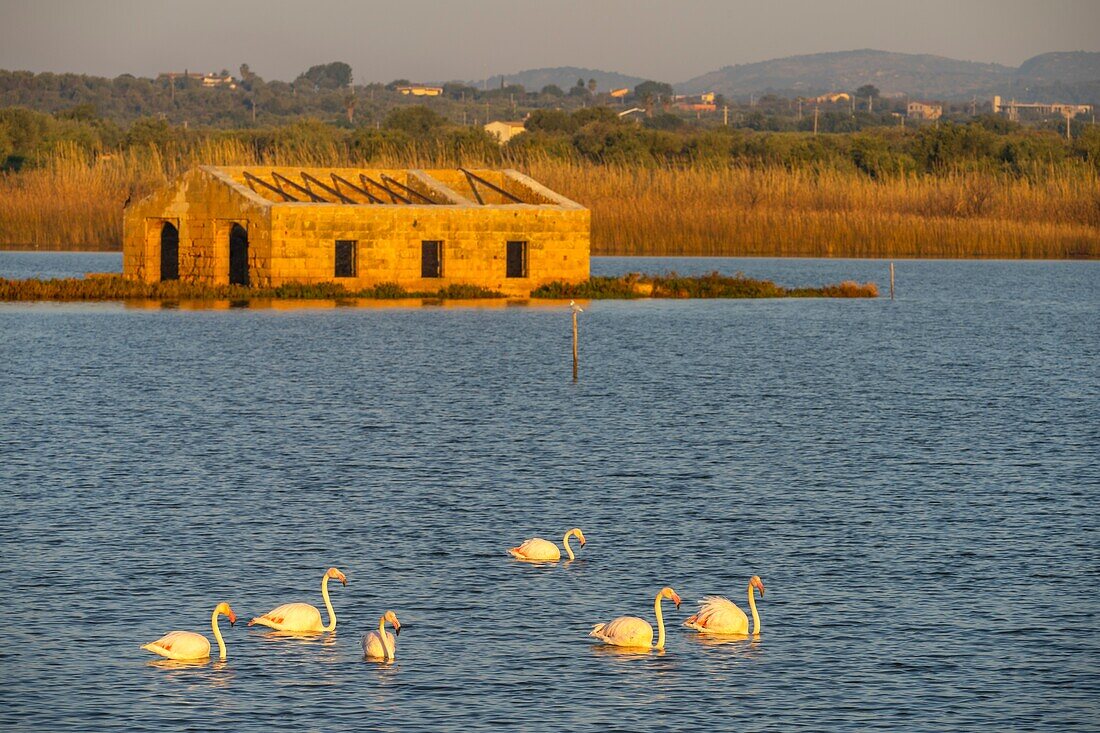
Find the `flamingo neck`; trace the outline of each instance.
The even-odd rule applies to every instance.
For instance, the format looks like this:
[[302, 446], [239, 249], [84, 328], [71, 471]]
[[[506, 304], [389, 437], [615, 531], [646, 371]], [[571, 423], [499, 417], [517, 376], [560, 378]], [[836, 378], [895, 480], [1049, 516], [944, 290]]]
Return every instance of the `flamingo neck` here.
[[384, 657], [391, 660], [395, 658], [394, 650], [391, 649], [389, 645], [385, 628], [385, 617], [383, 616], [379, 622], [379, 628], [378, 632], [384, 653]]
[[760, 620], [755, 602], [754, 588], [750, 582], [748, 589], [748, 601], [751, 611], [753, 626], [753, 634], [756, 635], [760, 633], [761, 625]]
[[322, 595], [329, 618], [329, 624], [322, 629], [325, 631], [333, 631], [336, 626], [336, 615], [330, 600], [327, 586], [328, 586], [329, 577], [327, 572], [322, 581], [321, 590]]
[[219, 612], [215, 610], [212, 615], [211, 620], [212, 631], [218, 646], [219, 652], [219, 660], [226, 660], [226, 649], [218, 623]]
[[573, 530], [570, 530], [564, 535], [563, 540], [563, 544], [569, 559], [570, 560], [574, 560], [575, 556], [569, 544], [569, 539], [573, 534]]
[[654, 608], [658, 629], [658, 639], [654, 648], [659, 650], [664, 648], [665, 642], [665, 630], [661, 606], [662, 595], [659, 593], [655, 599]]

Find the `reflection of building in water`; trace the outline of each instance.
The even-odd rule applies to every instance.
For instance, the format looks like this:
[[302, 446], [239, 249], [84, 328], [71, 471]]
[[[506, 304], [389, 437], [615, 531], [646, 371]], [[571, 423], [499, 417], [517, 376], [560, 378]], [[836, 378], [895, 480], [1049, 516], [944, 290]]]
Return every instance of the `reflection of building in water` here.
[[1041, 115], [1052, 115], [1057, 114], [1070, 119], [1080, 115], [1090, 114], [1093, 110], [1092, 105], [1086, 104], [1019, 102], [1015, 100], [1003, 102], [1001, 96], [993, 96], [992, 105], [993, 114], [1005, 113], [1009, 119], [1015, 121], [1019, 120], [1021, 110], [1028, 111]]
[[147, 282], [179, 280], [190, 283], [277, 286], [289, 283], [337, 282], [354, 290], [392, 283], [415, 292], [436, 292], [453, 285], [473, 285], [513, 295], [525, 295], [538, 286], [554, 281], [583, 281], [589, 276], [590, 211], [514, 170], [447, 170], [202, 166], [126, 209], [124, 223], [123, 276]]

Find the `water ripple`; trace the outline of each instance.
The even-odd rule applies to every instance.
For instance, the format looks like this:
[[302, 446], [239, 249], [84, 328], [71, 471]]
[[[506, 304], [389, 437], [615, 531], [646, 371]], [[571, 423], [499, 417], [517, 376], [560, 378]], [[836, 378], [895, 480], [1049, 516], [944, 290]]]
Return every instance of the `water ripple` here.
[[[0, 305], [0, 599], [4, 608], [0, 726], [30, 730], [428, 730], [551, 729], [898, 730], [1077, 729], [1095, 727], [1100, 686], [1096, 591], [1100, 571], [1097, 443], [1100, 438], [1100, 271], [1095, 263], [901, 263], [898, 301], [595, 302], [582, 317], [581, 382], [570, 383], [568, 316], [548, 308], [419, 308], [196, 311], [132, 309], [116, 305]], [[290, 639], [223, 623], [229, 659], [195, 666], [158, 662], [137, 647], [174, 627], [209, 633], [209, 610], [226, 599], [243, 620], [295, 599], [320, 606], [320, 574], [332, 564], [347, 572], [349, 585], [330, 589], [341, 622], [335, 633]], [[596, 270], [741, 270], [791, 285], [881, 277], [882, 263], [808, 260], [595, 261]], [[755, 572], [767, 584], [761, 639], [704, 639], [678, 626], [705, 594], [724, 594], [744, 607], [746, 579]], [[624, 654], [590, 643], [589, 626], [623, 613], [650, 617], [655, 590], [667, 583], [685, 598], [681, 610], [665, 604], [669, 643], [664, 653]], [[574, 563], [538, 566], [512, 562], [504, 549], [536, 534], [552, 540], [579, 524], [589, 541]], [[405, 624], [392, 665], [363, 661], [358, 640], [390, 608]], [[53, 273], [59, 263], [26, 257], [21, 266]]]

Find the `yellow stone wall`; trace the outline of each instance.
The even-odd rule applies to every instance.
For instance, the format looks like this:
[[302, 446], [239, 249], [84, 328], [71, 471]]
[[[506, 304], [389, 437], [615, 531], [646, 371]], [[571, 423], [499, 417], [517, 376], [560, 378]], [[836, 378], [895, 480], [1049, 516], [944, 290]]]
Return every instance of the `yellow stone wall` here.
[[[479, 175], [533, 203], [515, 204], [483, 190], [484, 206], [469, 200], [470, 187], [460, 171], [392, 171], [388, 174], [445, 205], [361, 205], [273, 201], [278, 194], [249, 190], [240, 168], [202, 168], [186, 173], [177, 183], [127, 208], [124, 230], [124, 276], [153, 283], [160, 279], [160, 231], [165, 220], [179, 227], [181, 281], [225, 285], [229, 276], [229, 230], [235, 222], [247, 229], [249, 241], [249, 280], [253, 286], [275, 286], [288, 283], [339, 282], [352, 289], [394, 282], [411, 291], [434, 292], [453, 284], [471, 284], [514, 295], [525, 295], [540, 285], [554, 280], [579, 281], [589, 277], [590, 212], [514, 172], [476, 171]], [[511, 240], [528, 242], [527, 278], [506, 278], [506, 243]], [[335, 278], [335, 241], [356, 241], [357, 277]], [[421, 278], [421, 243], [430, 240], [442, 241], [442, 278]], [[358, 171], [330, 169], [354, 182]], [[321, 181], [329, 169], [305, 169]], [[300, 174], [301, 169], [285, 169], [288, 176]]]
[[196, 169], [187, 173], [175, 184], [127, 208], [124, 219], [123, 250], [123, 273], [125, 277], [150, 282], [160, 280], [160, 235], [164, 222], [171, 222], [179, 231], [179, 272], [181, 281], [214, 284], [227, 284], [229, 276], [229, 232], [234, 223], [241, 225], [248, 232], [250, 281], [255, 285], [262, 280], [263, 270], [270, 257], [270, 203], [259, 197], [251, 198], [225, 184], [224, 180], [202, 169]]
[[[564, 211], [550, 206], [482, 207], [405, 206], [372, 208], [339, 206], [323, 207], [306, 204], [275, 204], [272, 211], [271, 283], [337, 281], [352, 289], [393, 282], [410, 290], [432, 292], [452, 284], [472, 284], [514, 295], [524, 295], [540, 285], [557, 280], [578, 281], [589, 277], [589, 211], [583, 210]], [[335, 240], [357, 241], [358, 278], [335, 278]], [[506, 241], [528, 241], [528, 278], [506, 278]], [[421, 278], [421, 243], [430, 240], [442, 241], [442, 278]]]

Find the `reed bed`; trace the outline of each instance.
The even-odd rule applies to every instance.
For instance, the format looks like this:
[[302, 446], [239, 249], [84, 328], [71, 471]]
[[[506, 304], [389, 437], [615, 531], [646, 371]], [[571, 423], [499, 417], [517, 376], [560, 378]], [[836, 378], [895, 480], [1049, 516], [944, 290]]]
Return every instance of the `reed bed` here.
[[[145, 283], [126, 279], [117, 275], [97, 275], [84, 278], [15, 280], [0, 278], [0, 301], [115, 301], [138, 300], [178, 301], [211, 300], [244, 301], [255, 299], [288, 300], [326, 300], [427, 298], [448, 300], [504, 298], [502, 293], [471, 285], [452, 285], [435, 292], [412, 292], [395, 283], [385, 283], [363, 290], [350, 290], [337, 283], [302, 284], [293, 283], [277, 287], [213, 286], [178, 282]], [[874, 283], [860, 284], [848, 282], [816, 288], [787, 289], [765, 280], [754, 280], [739, 274], [731, 277], [712, 273], [697, 277], [632, 275], [620, 278], [596, 277], [582, 283], [554, 283], [534, 291], [531, 298], [629, 299], [641, 297], [678, 298], [875, 297], [879, 294]]]
[[786, 288], [771, 281], [750, 278], [741, 273], [730, 276], [713, 272], [700, 276], [683, 276], [673, 273], [662, 275], [631, 274], [623, 277], [592, 277], [581, 283], [556, 282], [541, 287], [532, 292], [532, 297], [565, 299], [628, 299], [645, 297], [685, 299], [689, 298], [722, 299], [778, 298], [791, 297], [872, 298], [879, 296], [877, 285], [870, 282], [862, 284], [849, 281], [815, 288]]
[[847, 171], [733, 167], [721, 169], [649, 169], [536, 162], [529, 171], [543, 183], [592, 208], [593, 253], [620, 255], [657, 255], [976, 258], [1095, 258], [1100, 256], [1100, 179], [1089, 168], [1055, 173], [1035, 182], [1025, 177], [977, 173], [897, 177], [880, 181]]
[[381, 299], [422, 298], [463, 299], [504, 297], [503, 293], [471, 285], [453, 285], [435, 292], [413, 292], [395, 283], [383, 283], [367, 289], [350, 290], [338, 283], [320, 283], [314, 284], [292, 283], [276, 287], [251, 287], [236, 285], [204, 285], [178, 281], [148, 283], [125, 279], [118, 275], [95, 275], [84, 278], [13, 280], [0, 277], [0, 301], [39, 301], [216, 300], [242, 301], [253, 299], [294, 300], [334, 300], [354, 298]]
[[390, 150], [384, 146], [365, 151], [334, 145], [277, 147], [263, 156], [246, 144], [230, 138], [203, 141], [185, 150], [164, 151], [151, 147], [94, 157], [74, 145], [62, 146], [45, 162], [25, 172], [0, 174], [0, 243], [43, 248], [94, 247], [117, 250], [121, 244], [122, 207], [128, 197], [140, 198], [193, 165], [373, 165], [391, 167], [514, 166], [593, 210], [592, 252], [598, 255], [697, 255], [970, 258], [1100, 258], [1100, 174], [1088, 165], [1058, 167], [1021, 176], [1002, 173], [915, 174], [877, 179], [850, 169], [728, 166], [666, 167], [592, 164], [538, 153], [487, 155], [435, 145]]

